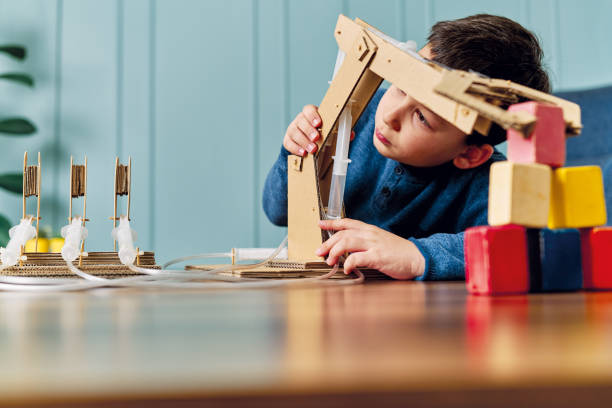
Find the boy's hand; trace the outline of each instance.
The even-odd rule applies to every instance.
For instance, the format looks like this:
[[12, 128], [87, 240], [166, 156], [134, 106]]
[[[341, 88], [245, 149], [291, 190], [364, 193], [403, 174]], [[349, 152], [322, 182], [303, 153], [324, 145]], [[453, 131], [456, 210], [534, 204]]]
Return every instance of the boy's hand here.
[[[292, 154], [300, 156], [304, 156], [308, 153], [315, 153], [319, 147], [315, 142], [319, 140], [321, 136], [318, 128], [322, 126], [322, 121], [318, 112], [318, 108], [313, 105], [305, 105], [302, 110], [290, 124], [287, 129], [283, 142], [283, 146]], [[354, 131], [351, 134], [351, 141], [354, 137]]]
[[321, 119], [318, 113], [316, 105], [306, 105], [291, 123], [288, 127], [283, 142], [283, 146], [292, 154], [300, 156], [304, 156], [308, 153], [315, 153], [318, 147], [315, 142], [320, 139], [320, 134], [317, 128], [321, 126]]
[[353, 252], [344, 260], [344, 272], [347, 274], [357, 267], [373, 268], [396, 279], [412, 279], [423, 274], [425, 267], [425, 259], [414, 243], [380, 228], [353, 219], [343, 219], [339, 220], [321, 220], [318, 225], [324, 230], [331, 230], [338, 231], [316, 251], [316, 255], [321, 256], [328, 254], [327, 263], [332, 266], [337, 262], [339, 257], [348, 252]]

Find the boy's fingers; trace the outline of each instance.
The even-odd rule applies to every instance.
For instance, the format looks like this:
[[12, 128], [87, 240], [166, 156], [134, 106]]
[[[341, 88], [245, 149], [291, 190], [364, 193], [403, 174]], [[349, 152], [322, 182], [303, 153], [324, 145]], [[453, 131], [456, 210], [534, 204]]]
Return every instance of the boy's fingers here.
[[330, 249], [331, 248], [341, 239], [342, 239], [343, 234], [342, 232], [338, 232], [325, 241], [321, 246], [315, 253], [317, 255], [322, 256], [328, 253]]
[[320, 137], [320, 135], [316, 128], [309, 123], [307, 118], [303, 115], [299, 115], [296, 119], [296, 123], [297, 127], [301, 130], [303, 134], [307, 135], [308, 139], [312, 142], [316, 142]]
[[347, 229], [355, 229], [362, 230], [368, 225], [363, 222], [347, 218], [345, 218], [338, 220], [319, 220], [319, 226], [321, 229], [339, 231]]
[[366, 250], [362, 252], [355, 252], [351, 254], [345, 259], [344, 266], [344, 273], [348, 274], [358, 267], [371, 267], [370, 262], [370, 256]]
[[332, 265], [338, 262], [339, 257], [348, 252], [357, 251], [361, 249], [356, 246], [355, 240], [348, 237], [343, 237], [345, 238], [340, 240], [330, 249], [327, 261], [328, 265]]
[[283, 144], [285, 148], [286, 149], [291, 153], [295, 155], [301, 156], [305, 156], [306, 152], [305, 149], [302, 148], [289, 137], [286, 137]]
[[320, 127], [322, 122], [316, 106], [312, 105], [306, 105], [303, 109], [303, 113], [311, 125], [315, 127]]
[[293, 141], [303, 149], [304, 149], [310, 153], [314, 153], [318, 147], [316, 144], [311, 142], [308, 138], [300, 129], [295, 121], [290, 126], [288, 134]]
[[364, 241], [361, 236], [353, 234], [343, 234], [341, 239], [331, 248], [329, 252], [328, 259], [336, 260], [343, 255], [348, 252], [352, 252], [363, 251], [367, 250], [367, 245]]

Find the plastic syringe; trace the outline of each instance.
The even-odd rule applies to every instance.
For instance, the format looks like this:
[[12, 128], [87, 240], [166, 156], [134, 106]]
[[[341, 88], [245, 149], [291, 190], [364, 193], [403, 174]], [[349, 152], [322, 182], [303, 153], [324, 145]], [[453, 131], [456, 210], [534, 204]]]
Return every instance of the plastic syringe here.
[[[341, 219], [342, 213], [343, 199], [348, 165], [351, 161], [348, 158], [348, 154], [352, 122], [351, 102], [349, 101], [341, 113], [338, 124], [338, 130], [335, 156], [333, 156], [334, 161], [327, 213], [327, 219]], [[336, 75], [345, 58], [345, 53], [339, 49], [332, 80]]]
[[351, 104], [350, 101], [343, 110], [339, 119], [338, 131], [335, 156], [333, 156], [334, 161], [328, 206], [327, 219], [340, 219], [342, 215], [342, 209], [346, 178], [348, 165], [351, 161], [348, 157], [352, 121]]

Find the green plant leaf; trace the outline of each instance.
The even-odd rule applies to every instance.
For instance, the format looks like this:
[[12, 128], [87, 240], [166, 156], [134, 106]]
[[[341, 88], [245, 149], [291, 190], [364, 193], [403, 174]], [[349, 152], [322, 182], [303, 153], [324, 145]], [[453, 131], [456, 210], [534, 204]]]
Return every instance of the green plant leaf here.
[[14, 58], [21, 60], [25, 59], [27, 54], [25, 47], [19, 45], [11, 44], [6, 44], [8, 45], [4, 45], [0, 46], [0, 52], [5, 53], [13, 57]]
[[29, 120], [22, 118], [8, 118], [0, 121], [0, 133], [5, 133], [13, 135], [28, 135], [36, 132], [36, 128]]
[[12, 226], [10, 222], [6, 217], [1, 214], [0, 215], [0, 246], [5, 247], [7, 244], [9, 240], [9, 233], [8, 235], [9, 230]]
[[34, 80], [30, 75], [21, 73], [3, 73], [5, 74], [0, 74], [0, 79], [9, 80], [7, 81], [17, 82], [27, 86], [33, 87], [34, 85]]
[[20, 173], [8, 173], [4, 174], [0, 174], [0, 187], [11, 192], [21, 194], [23, 186], [23, 175]]

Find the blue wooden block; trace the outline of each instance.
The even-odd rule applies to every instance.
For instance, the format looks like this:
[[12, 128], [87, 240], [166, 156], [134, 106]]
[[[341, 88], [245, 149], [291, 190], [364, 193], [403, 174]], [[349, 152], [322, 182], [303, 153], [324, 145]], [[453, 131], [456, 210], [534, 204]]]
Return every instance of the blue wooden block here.
[[542, 287], [542, 278], [540, 262], [540, 229], [533, 228], [529, 228], [526, 230], [528, 253], [529, 281], [529, 292], [540, 292]]
[[582, 286], [582, 278], [580, 235], [578, 229], [529, 229], [527, 233], [529, 256], [530, 278], [530, 292], [547, 292], [580, 290]]

